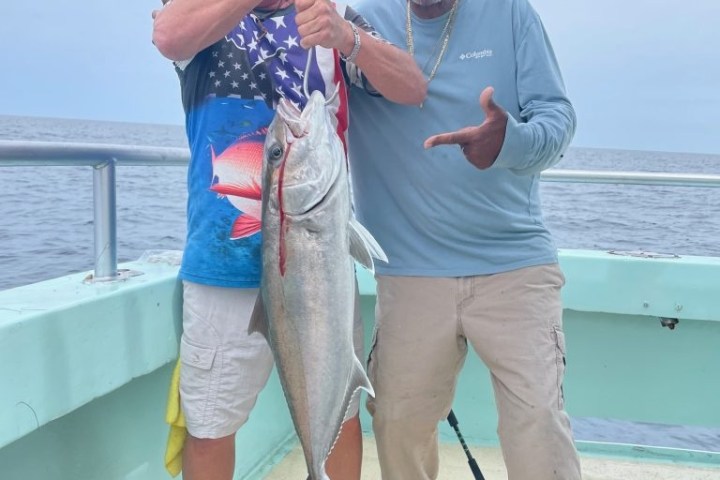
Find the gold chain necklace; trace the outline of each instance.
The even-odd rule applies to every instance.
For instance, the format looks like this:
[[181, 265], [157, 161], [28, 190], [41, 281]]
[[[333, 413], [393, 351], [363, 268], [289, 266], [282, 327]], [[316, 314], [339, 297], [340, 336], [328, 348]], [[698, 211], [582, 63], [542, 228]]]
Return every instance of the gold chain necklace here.
[[[455, 22], [455, 18], [460, 0], [455, 0], [444, 27], [441, 34], [440, 39], [441, 48], [436, 61], [431, 71], [427, 81], [428, 85], [432, 81], [435, 76], [446, 51], [448, 46], [451, 33]], [[412, 27], [411, 10], [411, 0], [407, 0], [406, 29], [406, 41], [409, 54], [414, 56], [414, 43]], [[437, 48], [437, 44], [428, 60], [428, 65], [433, 57]], [[421, 71], [425, 71], [427, 64]]]

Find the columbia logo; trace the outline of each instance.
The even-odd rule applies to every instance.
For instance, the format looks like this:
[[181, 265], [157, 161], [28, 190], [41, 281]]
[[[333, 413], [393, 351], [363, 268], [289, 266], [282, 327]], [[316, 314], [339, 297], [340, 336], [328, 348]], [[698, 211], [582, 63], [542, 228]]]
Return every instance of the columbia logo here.
[[483, 49], [485, 50], [467, 52], [460, 55], [460, 60], [483, 59], [481, 58], [489, 57], [493, 57], [493, 51], [490, 49]]

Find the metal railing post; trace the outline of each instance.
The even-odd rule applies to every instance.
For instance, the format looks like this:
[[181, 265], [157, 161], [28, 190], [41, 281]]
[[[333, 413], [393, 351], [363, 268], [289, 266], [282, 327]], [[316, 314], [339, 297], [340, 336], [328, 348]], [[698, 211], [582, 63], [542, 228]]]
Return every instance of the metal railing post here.
[[116, 187], [115, 174], [116, 160], [113, 158], [105, 163], [93, 167], [94, 226], [94, 274], [93, 281], [108, 281], [115, 280], [117, 276], [117, 242], [116, 219]]

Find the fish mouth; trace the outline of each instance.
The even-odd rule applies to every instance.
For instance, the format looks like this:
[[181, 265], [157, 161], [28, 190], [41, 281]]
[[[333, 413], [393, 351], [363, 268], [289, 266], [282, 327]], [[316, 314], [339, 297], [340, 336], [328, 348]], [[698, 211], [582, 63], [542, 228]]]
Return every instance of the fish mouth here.
[[[288, 209], [286, 204], [283, 209], [286, 215], [293, 217], [301, 217], [312, 213], [320, 208], [327, 203], [332, 194], [337, 188], [335, 179], [334, 177], [328, 188], [323, 192], [319, 192], [315, 191], [309, 192], [305, 195], [305, 201], [299, 202], [302, 207], [297, 209]], [[285, 186], [284, 198], [292, 198], [294, 188]], [[305, 188], [305, 186], [297, 186], [296, 189]]]
[[316, 203], [311, 205], [310, 207], [306, 209], [305, 214], [310, 213], [319, 208], [327, 202], [327, 200], [332, 192], [334, 188], [334, 182], [329, 189], [320, 198]]
[[295, 138], [302, 138], [305, 134], [305, 129], [302, 120], [302, 111], [290, 103], [283, 97], [278, 104], [276, 110], [276, 114], [281, 120], [287, 132], [291, 134]]

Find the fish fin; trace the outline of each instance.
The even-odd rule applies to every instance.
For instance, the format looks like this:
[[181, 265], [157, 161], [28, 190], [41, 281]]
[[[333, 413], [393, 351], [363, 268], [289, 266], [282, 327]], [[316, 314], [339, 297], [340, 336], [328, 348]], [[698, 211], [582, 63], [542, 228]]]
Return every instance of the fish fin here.
[[351, 379], [351, 383], [355, 388], [353, 394], [359, 394], [360, 389], [364, 390], [370, 395], [374, 397], [375, 395], [374, 389], [365, 370], [361, 361], [356, 357], [354, 357], [354, 364], [353, 371]]
[[367, 374], [360, 360], [356, 357], [354, 357], [354, 365], [348, 383], [348, 392], [347, 392], [344, 404], [347, 408], [344, 414], [343, 423], [349, 420], [353, 415], [349, 410], [349, 408], [356, 395], [359, 396], [362, 390], [374, 397], [375, 393]]
[[[326, 462], [323, 463], [322, 473], [321, 471], [319, 480], [331, 480], [327, 474], [325, 470], [325, 466]], [[308, 475], [308, 480], [309, 480], [313, 477], [309, 476]]]
[[265, 308], [261, 293], [258, 293], [248, 327], [248, 335], [256, 332], [262, 334], [268, 340], [268, 332]]
[[224, 195], [230, 195], [260, 201], [262, 197], [260, 185], [255, 182], [251, 184], [242, 186], [224, 183], [217, 183], [211, 186], [210, 190], [216, 193]]
[[378, 259], [384, 262], [388, 261], [387, 256], [369, 231], [353, 217], [350, 221], [349, 225], [350, 239], [350, 254], [356, 261], [371, 271], [374, 271], [374, 263], [372, 258]]
[[353, 367], [347, 384], [348, 388], [343, 403], [346, 409], [344, 413], [340, 428], [334, 441], [324, 461], [322, 463], [319, 473], [319, 480], [330, 480], [325, 471], [325, 467], [328, 459], [336, 445], [341, 433], [344, 424], [354, 416], [359, 414], [359, 412], [350, 412], [350, 407], [356, 395], [361, 395], [360, 390], [364, 390], [371, 396], [375, 396], [374, 390], [361, 361], [353, 354]]
[[231, 240], [235, 240], [253, 235], [261, 230], [261, 221], [258, 219], [245, 214], [241, 214], [236, 219], [232, 227], [230, 238]]
[[[327, 475], [325, 466], [327, 462], [327, 458], [322, 464], [322, 468], [320, 472], [319, 473], [319, 477], [315, 477], [319, 480], [331, 480], [328, 475]], [[312, 475], [308, 475], [306, 480], [312, 480], [313, 476]]]

